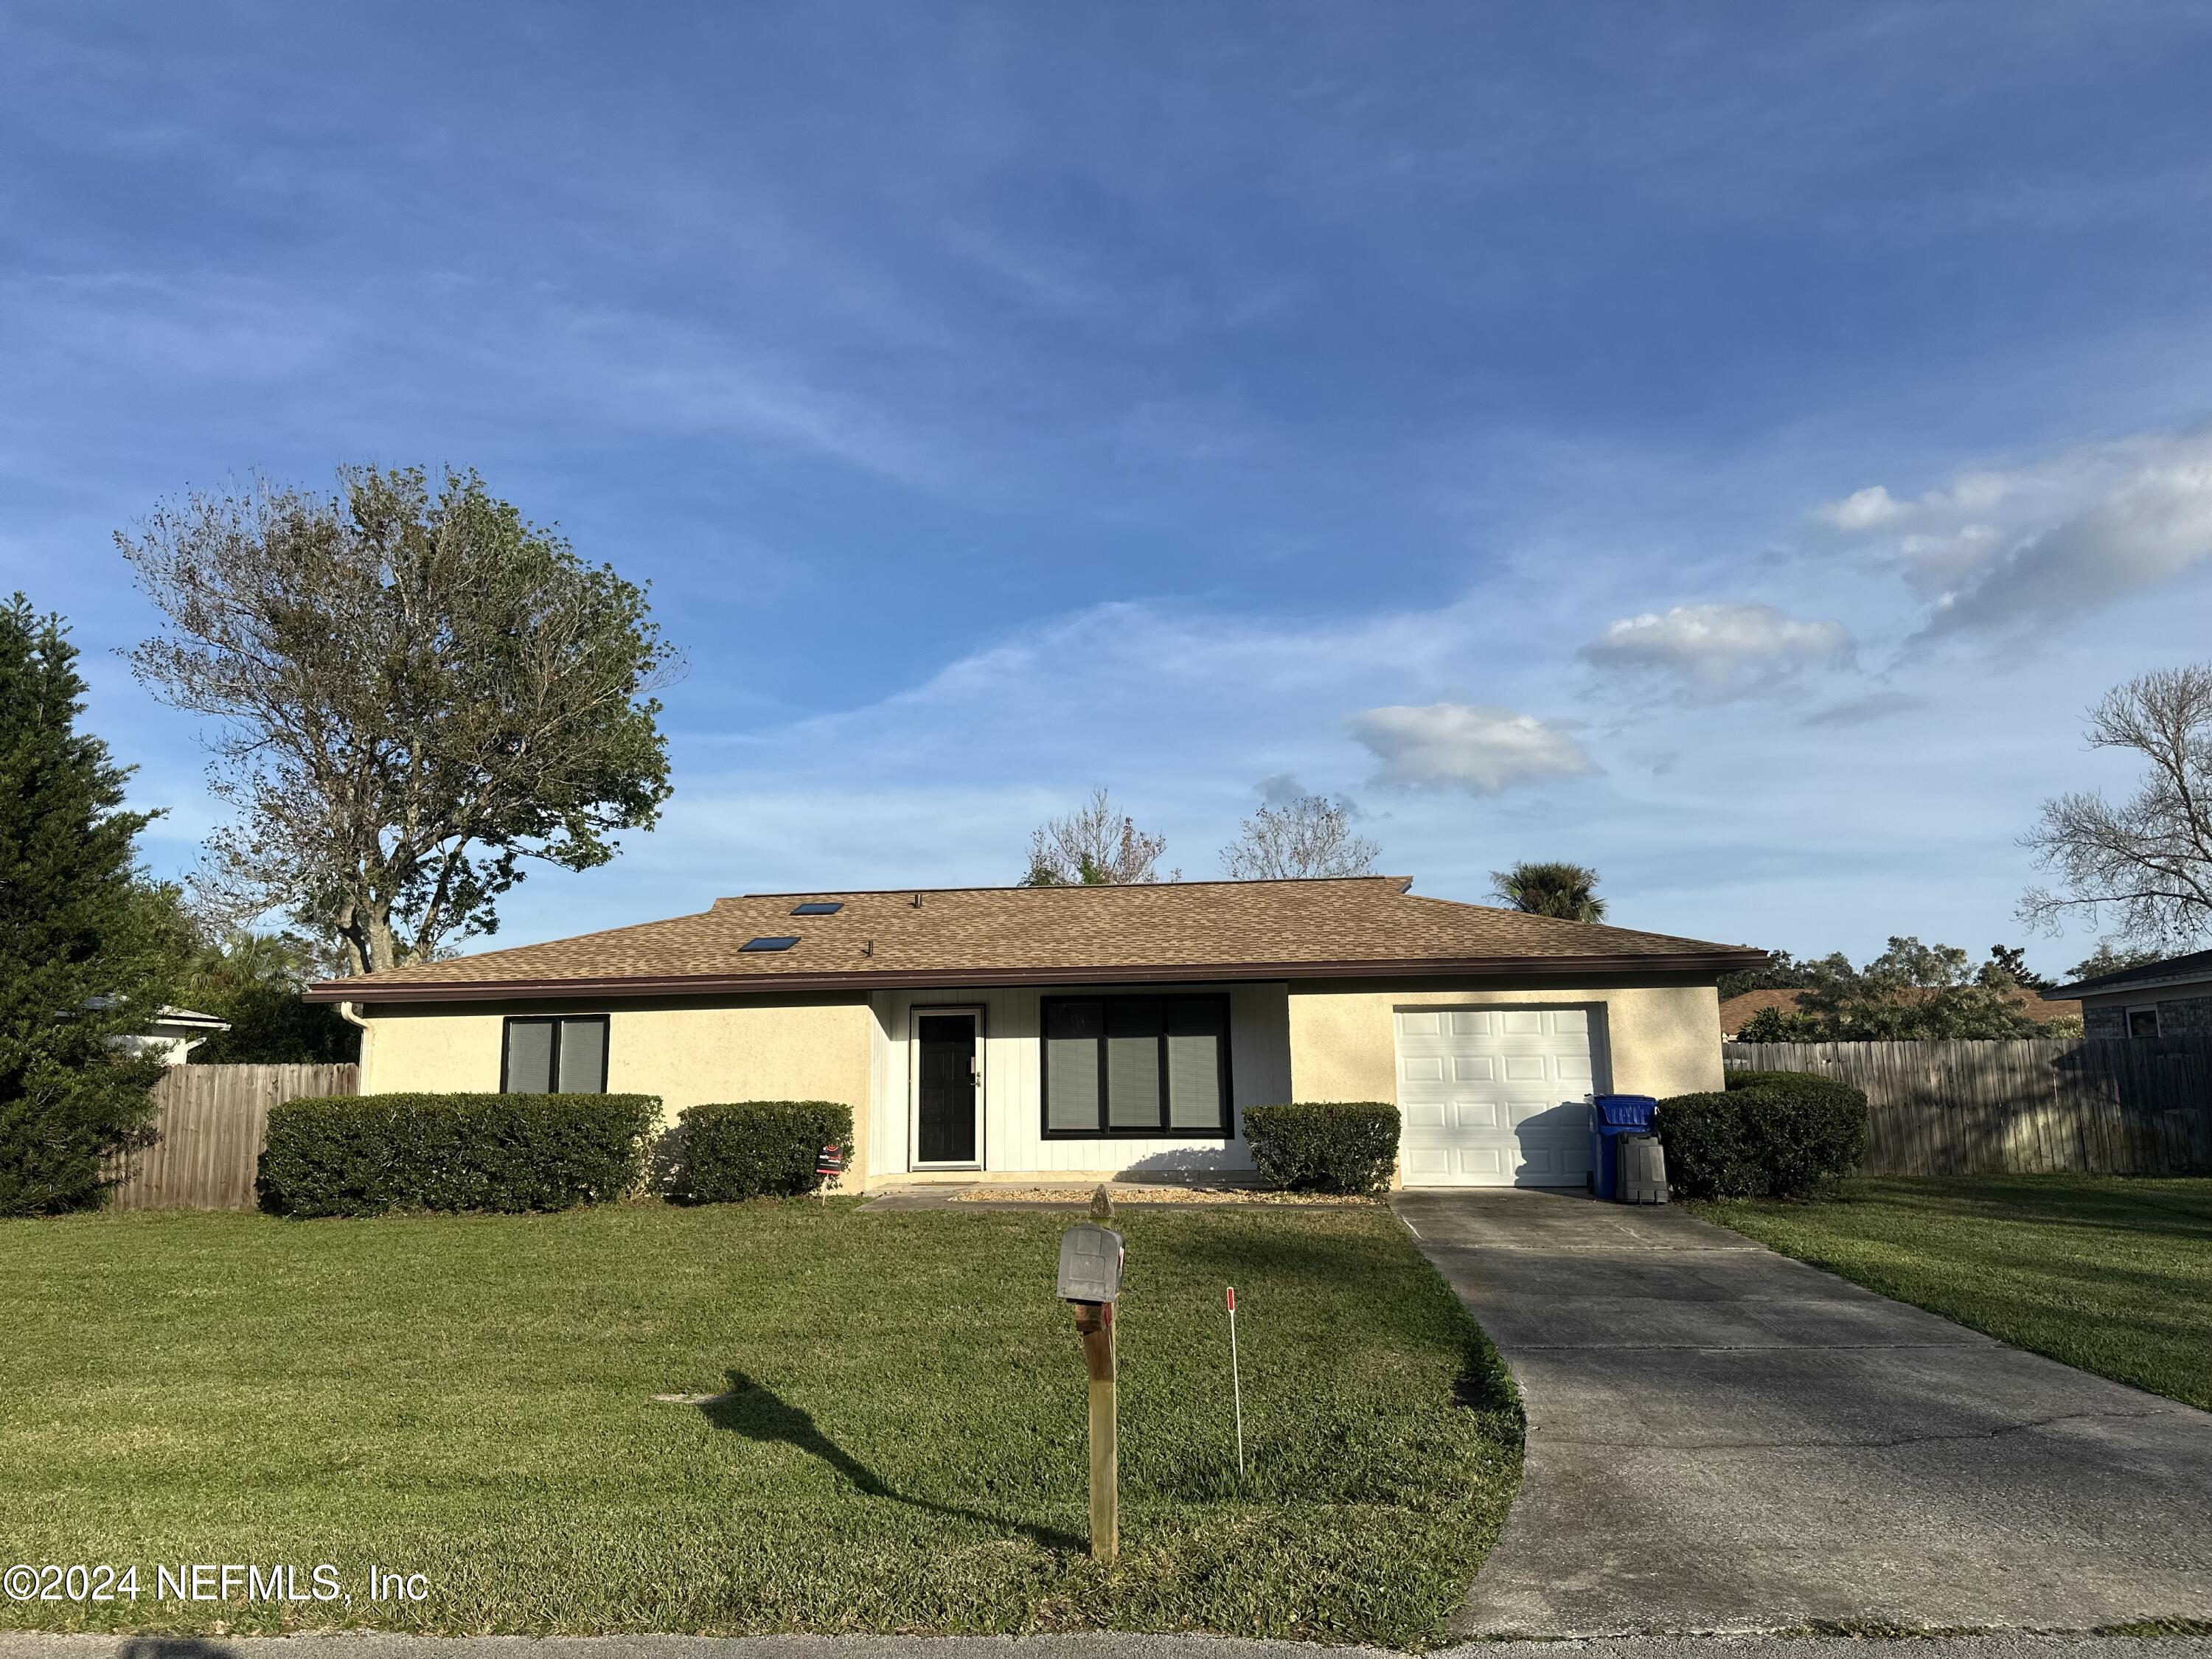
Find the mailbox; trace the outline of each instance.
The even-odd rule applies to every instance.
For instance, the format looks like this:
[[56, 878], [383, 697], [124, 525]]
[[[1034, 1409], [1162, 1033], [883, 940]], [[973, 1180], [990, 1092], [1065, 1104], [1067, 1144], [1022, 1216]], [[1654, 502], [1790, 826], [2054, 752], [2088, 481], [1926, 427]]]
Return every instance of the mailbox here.
[[1117, 1298], [1121, 1285], [1125, 1254], [1123, 1236], [1115, 1230], [1085, 1223], [1069, 1228], [1063, 1235], [1059, 1261], [1057, 1294], [1060, 1299], [1076, 1303], [1111, 1304]]

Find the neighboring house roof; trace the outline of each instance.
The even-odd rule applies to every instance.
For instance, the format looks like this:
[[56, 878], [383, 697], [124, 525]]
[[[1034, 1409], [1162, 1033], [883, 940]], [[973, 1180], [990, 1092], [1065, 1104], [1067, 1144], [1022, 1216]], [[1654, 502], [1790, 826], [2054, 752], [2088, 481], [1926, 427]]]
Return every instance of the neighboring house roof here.
[[230, 1030], [229, 1023], [217, 1017], [192, 1010], [163, 1006], [152, 1023], [156, 1027], [174, 1027], [216, 1033]]
[[[1732, 1038], [1759, 1012], [1771, 1006], [1786, 1014], [1799, 1011], [1802, 989], [1759, 989], [1723, 1000], [1720, 1006], [1720, 1026], [1724, 1037]], [[2030, 1018], [2043, 1024], [2083, 1017], [2081, 1002], [2063, 1000], [2050, 993], [2039, 993], [2029, 988], [2015, 986], [2006, 993], [2007, 1000]]]
[[[216, 1017], [197, 1011], [165, 1005], [159, 1008], [148, 1024], [154, 1027], [171, 1027], [219, 1033], [231, 1029], [228, 1023]], [[122, 1005], [124, 999], [101, 993], [87, 999], [83, 1006], [87, 1009], [100, 1012], [110, 1011]]]
[[2087, 979], [2045, 994], [2049, 999], [2072, 998], [2203, 982], [2212, 980], [2212, 950], [2182, 955]]
[[1749, 991], [1723, 1000], [1720, 1005], [1720, 1028], [1724, 1036], [1732, 1037], [1759, 1012], [1772, 1007], [1785, 1014], [1797, 1012], [1802, 991], [1769, 988]]
[[[708, 912], [548, 943], [406, 966], [309, 988], [312, 1000], [393, 1001], [793, 988], [1207, 980], [1468, 973], [1569, 975], [1628, 971], [1715, 973], [1762, 964], [1760, 950], [1412, 896], [1407, 878], [1367, 877], [1329, 880], [1183, 883], [1104, 887], [1003, 888], [761, 894], [718, 899]], [[788, 949], [742, 949], [750, 940], [793, 937]], [[800, 903], [840, 905], [831, 915], [793, 915]]]

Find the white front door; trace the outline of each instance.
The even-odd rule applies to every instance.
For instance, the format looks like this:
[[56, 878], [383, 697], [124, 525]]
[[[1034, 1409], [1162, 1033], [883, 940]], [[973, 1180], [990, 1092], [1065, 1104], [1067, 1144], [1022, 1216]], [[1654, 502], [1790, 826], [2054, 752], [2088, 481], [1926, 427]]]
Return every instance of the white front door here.
[[1589, 1010], [1581, 1008], [1496, 1007], [1402, 1009], [1395, 1015], [1403, 1178], [1407, 1186], [1583, 1186], [1590, 1170], [1588, 1098], [1594, 1087], [1593, 1036]]

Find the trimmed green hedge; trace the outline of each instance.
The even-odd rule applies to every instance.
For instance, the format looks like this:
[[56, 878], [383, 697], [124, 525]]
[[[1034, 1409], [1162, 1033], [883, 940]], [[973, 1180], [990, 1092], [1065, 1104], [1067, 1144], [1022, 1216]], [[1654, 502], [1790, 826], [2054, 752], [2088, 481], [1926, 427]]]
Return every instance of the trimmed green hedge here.
[[293, 1217], [371, 1216], [398, 1209], [515, 1212], [556, 1210], [617, 1198], [638, 1185], [661, 1103], [642, 1095], [396, 1093], [295, 1099], [272, 1109], [258, 1182], [264, 1207]]
[[821, 1101], [757, 1101], [701, 1104], [681, 1113], [669, 1195], [683, 1203], [732, 1202], [763, 1196], [790, 1196], [812, 1193], [823, 1184], [816, 1163], [824, 1146], [840, 1146], [849, 1164], [853, 1144], [853, 1114], [847, 1104]]
[[1339, 1194], [1371, 1194], [1388, 1188], [1399, 1148], [1401, 1115], [1395, 1105], [1381, 1103], [1292, 1103], [1246, 1109], [1243, 1132], [1261, 1177], [1270, 1187]]
[[1664, 1146], [1670, 1184], [1689, 1198], [1803, 1197], [1814, 1190], [1824, 1179], [1849, 1173], [1864, 1154], [1868, 1134], [1868, 1106], [1863, 1091], [1834, 1079], [1803, 1072], [1729, 1072], [1725, 1092], [1685, 1095], [1660, 1102], [1656, 1122]]

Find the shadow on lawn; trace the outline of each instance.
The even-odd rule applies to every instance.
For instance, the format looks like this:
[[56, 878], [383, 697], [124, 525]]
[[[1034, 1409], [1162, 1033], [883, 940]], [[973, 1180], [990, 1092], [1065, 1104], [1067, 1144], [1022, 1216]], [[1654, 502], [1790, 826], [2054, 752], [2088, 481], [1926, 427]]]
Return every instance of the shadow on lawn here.
[[1087, 1548], [1087, 1540], [1061, 1530], [1014, 1520], [1004, 1516], [905, 1494], [892, 1488], [871, 1469], [822, 1432], [809, 1412], [789, 1402], [744, 1372], [733, 1369], [726, 1371], [727, 1392], [700, 1407], [714, 1427], [763, 1443], [787, 1444], [823, 1462], [866, 1494], [946, 1516], [1019, 1532], [1046, 1549], [1075, 1551]]
[[1840, 1192], [1843, 1206], [1889, 1213], [1908, 1219], [1987, 1219], [2026, 1224], [2194, 1240], [2212, 1240], [2212, 1179], [2201, 1176], [2148, 1177], [1991, 1174], [1965, 1176], [1913, 1177], [1857, 1176], [1846, 1181]]

